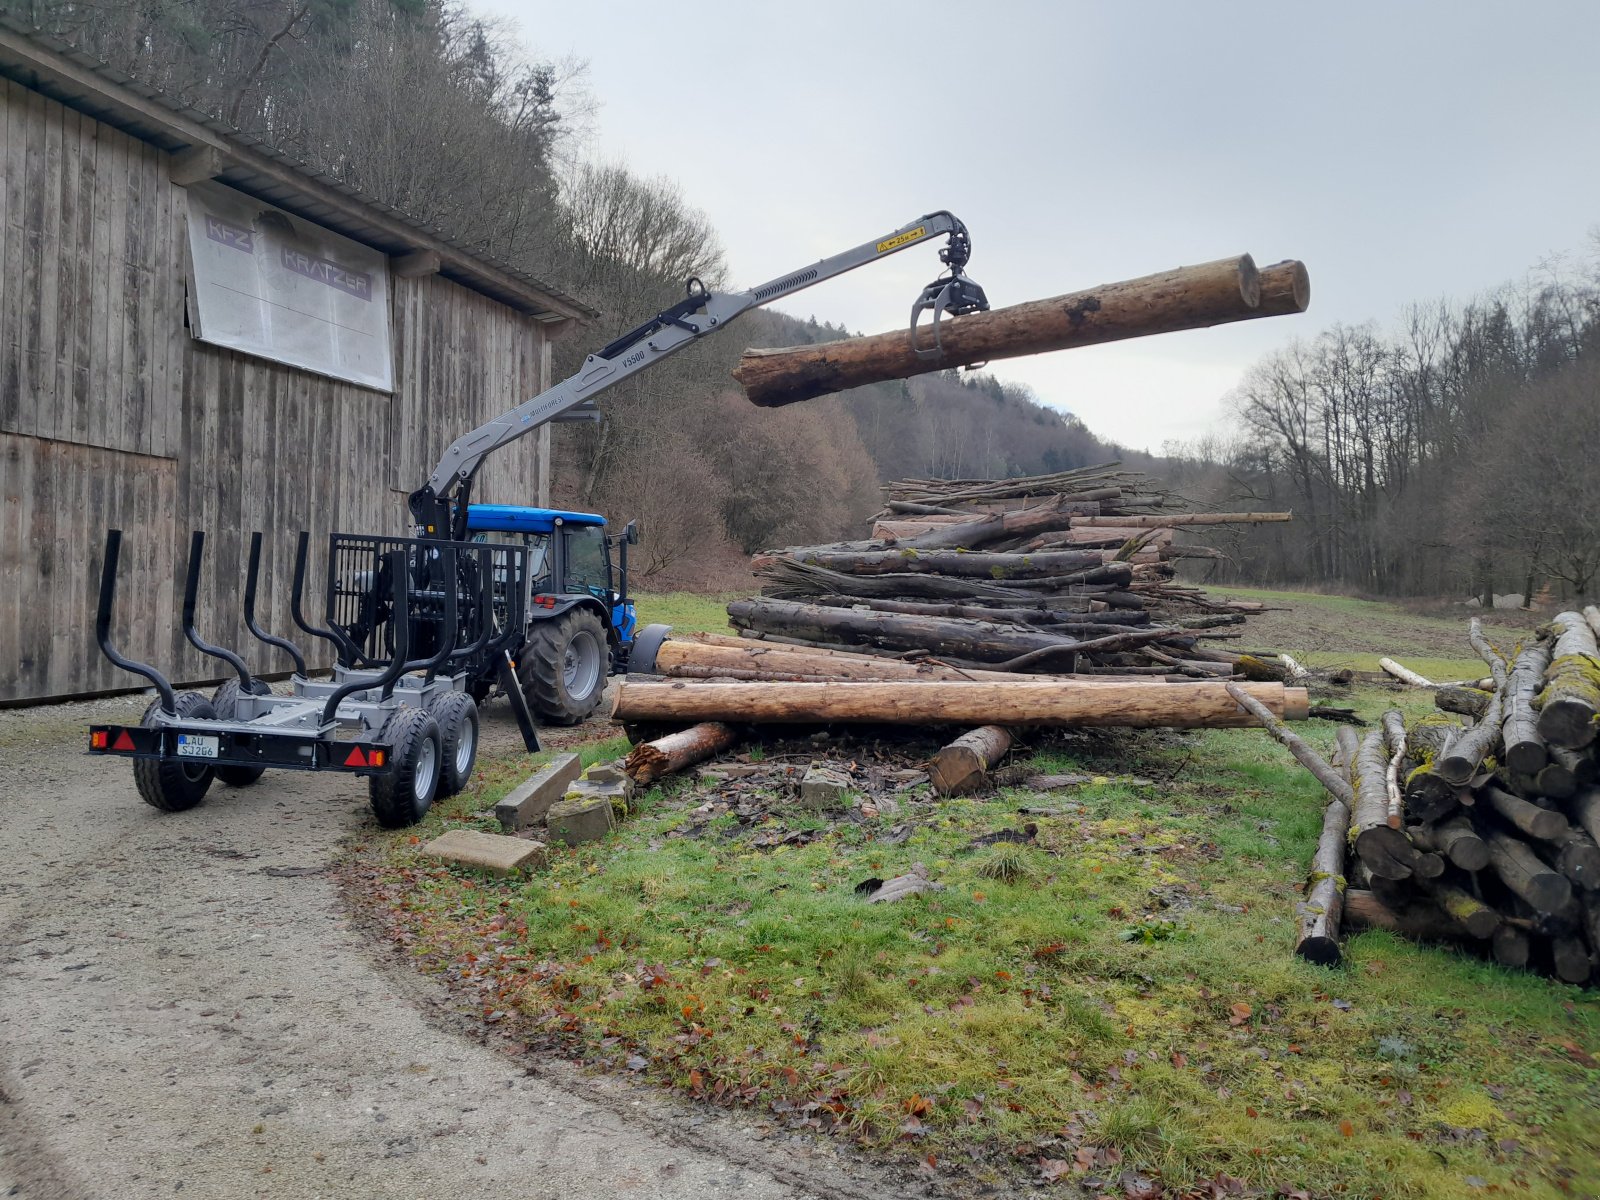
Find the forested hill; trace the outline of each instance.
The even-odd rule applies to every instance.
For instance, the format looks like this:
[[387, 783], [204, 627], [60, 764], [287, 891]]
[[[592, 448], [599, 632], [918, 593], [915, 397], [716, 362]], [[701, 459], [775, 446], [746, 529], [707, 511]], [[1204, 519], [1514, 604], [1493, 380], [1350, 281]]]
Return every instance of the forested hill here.
[[[581, 67], [538, 59], [500, 30], [441, 0], [160, 0], [134, 5], [85, 4], [80, 0], [0, 0], [8, 15], [51, 32], [106, 62], [421, 220], [585, 299], [604, 312], [598, 323], [555, 347], [557, 376], [573, 369], [583, 354], [677, 300], [690, 274], [713, 286], [730, 284], [714, 228], [670, 180], [639, 178], [624, 165], [585, 162], [583, 129], [599, 98], [586, 94]], [[903, 476], [1002, 475], [1060, 469], [1118, 456], [1074, 419], [987, 375], [945, 374], [869, 388], [780, 410], [758, 410], [737, 395], [728, 374], [742, 349], [846, 337], [844, 329], [759, 311], [719, 336], [599, 398], [606, 423], [558, 428], [555, 481], [558, 500], [642, 522], [644, 567], [664, 582], [708, 577], [699, 563], [736, 561], [738, 550], [856, 534], [878, 504], [880, 480]]]

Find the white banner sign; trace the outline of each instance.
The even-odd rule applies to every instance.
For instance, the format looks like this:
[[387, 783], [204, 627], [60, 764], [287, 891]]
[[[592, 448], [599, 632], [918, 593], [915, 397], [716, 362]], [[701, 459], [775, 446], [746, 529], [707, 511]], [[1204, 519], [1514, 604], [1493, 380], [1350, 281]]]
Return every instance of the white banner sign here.
[[227, 187], [205, 182], [188, 187], [192, 333], [204, 341], [385, 391], [393, 390], [387, 255]]

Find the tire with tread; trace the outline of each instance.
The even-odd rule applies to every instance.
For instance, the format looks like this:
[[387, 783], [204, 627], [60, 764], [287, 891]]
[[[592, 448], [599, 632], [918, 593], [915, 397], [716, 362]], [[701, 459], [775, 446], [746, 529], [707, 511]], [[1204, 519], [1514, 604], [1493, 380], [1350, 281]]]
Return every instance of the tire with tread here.
[[442, 763], [440, 729], [434, 718], [422, 709], [400, 707], [387, 719], [378, 738], [389, 746], [391, 770], [369, 779], [369, 800], [374, 816], [385, 828], [399, 828], [417, 823], [426, 814], [438, 792]]
[[465, 692], [449, 692], [437, 698], [428, 710], [440, 728], [442, 761], [437, 796], [443, 798], [457, 794], [467, 786], [474, 768], [479, 737], [479, 715], [472, 697]]
[[[186, 811], [201, 803], [215, 775], [215, 769], [202, 760], [156, 759], [134, 759], [133, 766], [135, 784], [141, 798], [148, 804], [164, 812]], [[217, 716], [209, 701], [198, 692], [188, 691], [177, 694], [174, 702], [179, 718], [211, 719]], [[160, 699], [147, 706], [140, 723], [146, 727], [156, 727], [155, 715], [160, 709]]]
[[[218, 718], [224, 720], [234, 720], [237, 699], [243, 689], [237, 677], [223, 682], [212, 695], [211, 704]], [[266, 767], [230, 766], [217, 766], [215, 770], [216, 779], [227, 785], [237, 787], [249, 786], [259, 780], [264, 773]], [[270, 693], [270, 687], [258, 680], [253, 694], [262, 695]]]
[[[575, 608], [555, 618], [534, 622], [519, 656], [518, 674], [529, 709], [543, 724], [574, 725], [586, 720], [600, 705], [606, 683], [608, 652], [605, 629], [599, 616], [587, 608]], [[592, 674], [586, 667], [578, 673], [578, 684], [589, 683], [587, 690], [571, 687], [571, 656], [584, 657], [593, 667]]]

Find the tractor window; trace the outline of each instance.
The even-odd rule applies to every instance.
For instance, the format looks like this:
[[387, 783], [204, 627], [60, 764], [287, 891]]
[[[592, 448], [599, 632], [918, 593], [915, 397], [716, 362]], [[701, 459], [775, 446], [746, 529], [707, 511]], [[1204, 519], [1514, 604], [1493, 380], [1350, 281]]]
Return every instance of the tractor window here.
[[565, 528], [566, 583], [565, 590], [570, 592], [587, 591], [604, 598], [610, 589], [610, 574], [603, 530], [598, 527]]

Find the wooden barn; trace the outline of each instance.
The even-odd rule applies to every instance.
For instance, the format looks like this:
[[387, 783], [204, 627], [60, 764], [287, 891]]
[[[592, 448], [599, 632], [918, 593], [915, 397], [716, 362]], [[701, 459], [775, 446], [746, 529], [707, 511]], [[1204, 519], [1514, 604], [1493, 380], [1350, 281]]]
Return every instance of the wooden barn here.
[[[141, 683], [103, 660], [94, 643], [94, 614], [105, 530], [125, 530], [115, 639], [126, 654], [154, 663], [175, 680], [205, 681], [225, 673], [185, 644], [179, 622], [190, 529], [209, 533], [197, 627], [208, 640], [241, 649], [259, 672], [284, 671], [288, 660], [247, 638], [239, 611], [250, 531], [267, 537], [258, 618], [272, 632], [293, 634], [289, 598], [295, 536], [304, 528], [320, 541], [329, 530], [406, 534], [406, 494], [423, 483], [450, 439], [550, 385], [549, 340], [593, 312], [580, 302], [161, 96], [71, 50], [0, 22], [0, 255], [0, 703], [125, 689]], [[475, 498], [510, 503], [548, 501], [548, 428], [494, 456], [481, 475]]]

